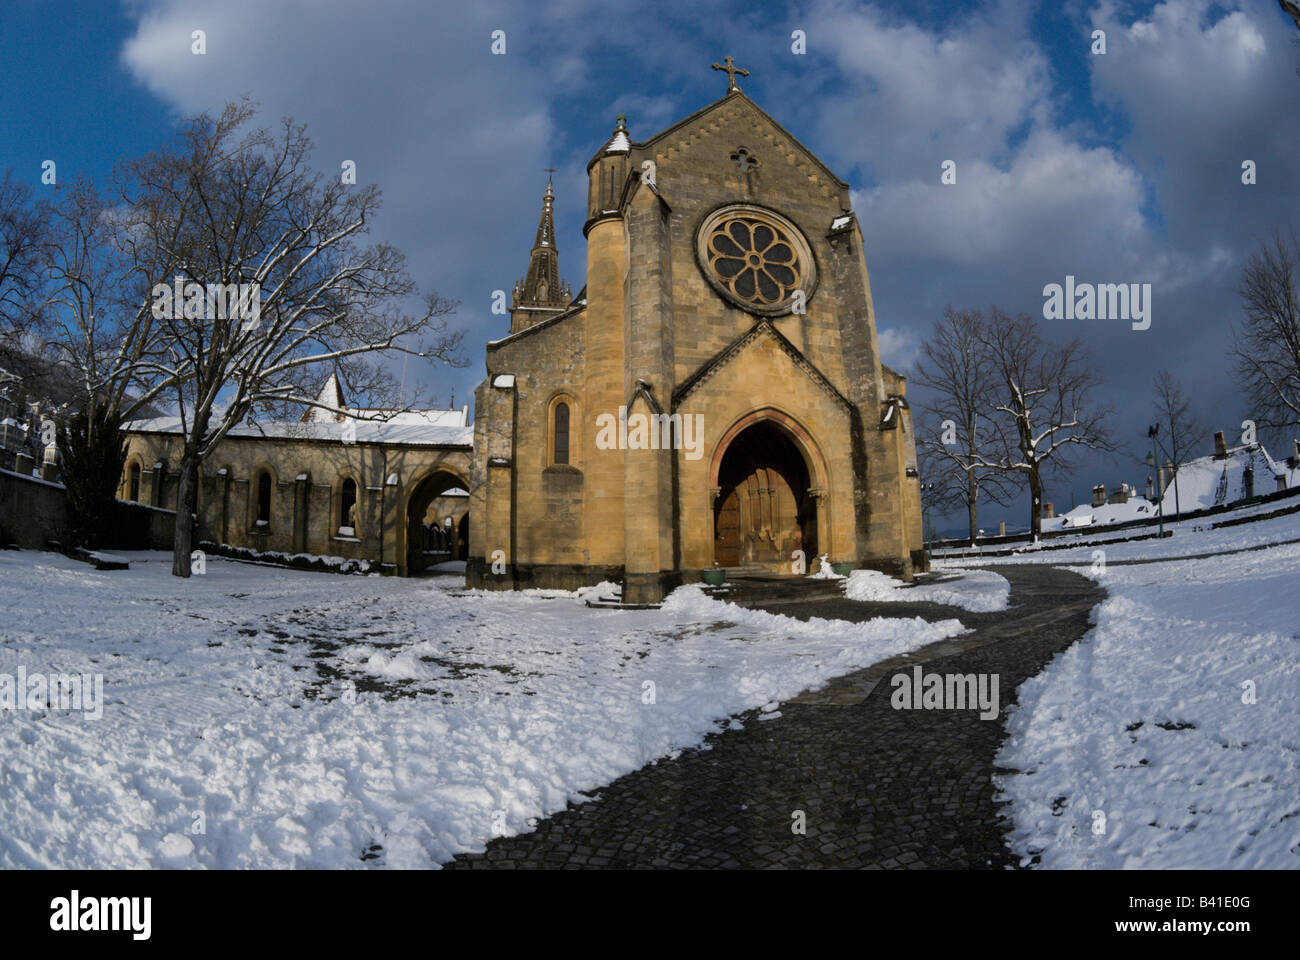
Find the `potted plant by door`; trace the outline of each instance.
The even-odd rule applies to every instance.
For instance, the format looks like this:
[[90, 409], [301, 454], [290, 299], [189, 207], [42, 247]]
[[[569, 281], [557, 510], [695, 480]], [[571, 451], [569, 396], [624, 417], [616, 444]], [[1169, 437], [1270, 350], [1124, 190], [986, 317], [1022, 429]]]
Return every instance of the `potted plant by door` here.
[[726, 574], [724, 569], [715, 560], [711, 568], [701, 571], [702, 578], [705, 583], [710, 585], [717, 586], [724, 583]]

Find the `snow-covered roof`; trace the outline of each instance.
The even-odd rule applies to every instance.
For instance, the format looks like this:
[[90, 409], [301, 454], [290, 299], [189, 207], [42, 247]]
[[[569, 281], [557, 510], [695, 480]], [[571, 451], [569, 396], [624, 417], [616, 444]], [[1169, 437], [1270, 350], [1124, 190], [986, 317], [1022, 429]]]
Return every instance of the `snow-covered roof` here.
[[[345, 402], [337, 373], [331, 373], [315, 398], [316, 402], [335, 409], [343, 409]], [[306, 422], [324, 422], [335, 419], [339, 416], [329, 410], [316, 407], [309, 407], [304, 413], [301, 419]]]
[[424, 425], [454, 427], [468, 427], [468, 404], [459, 409], [425, 409], [399, 410], [388, 408], [377, 408], [349, 407], [346, 403], [337, 374], [331, 373], [314, 399], [321, 407], [307, 407], [301, 418], [302, 422], [311, 423], [339, 422], [340, 418], [351, 417], [358, 420], [373, 420], [380, 419], [395, 425]]
[[382, 418], [390, 423], [404, 425], [425, 425], [459, 427], [468, 427], [468, 404], [459, 409], [418, 409], [406, 411], [396, 411], [380, 408], [347, 408], [355, 417], [367, 419]]
[[1207, 508], [1241, 499], [1247, 496], [1244, 477], [1246, 466], [1253, 466], [1253, 496], [1275, 492], [1277, 475], [1285, 475], [1287, 488], [1300, 483], [1300, 470], [1292, 470], [1286, 462], [1273, 460], [1259, 443], [1228, 448], [1226, 460], [1206, 456], [1185, 462], [1167, 482], [1163, 500], [1165, 512], [1172, 514], [1176, 508], [1183, 512]]
[[1064, 514], [1051, 518], [1043, 518], [1041, 528], [1045, 531], [1051, 531], [1089, 526], [1103, 526], [1150, 518], [1156, 516], [1156, 505], [1142, 496], [1130, 495], [1125, 503], [1107, 503], [1096, 507], [1086, 504], [1080, 505]]
[[[228, 435], [237, 438], [268, 438], [414, 445], [472, 447], [473, 427], [443, 423], [358, 420], [344, 422], [259, 422], [242, 424], [232, 429]], [[131, 432], [158, 433], [181, 433], [181, 422], [179, 417], [162, 417], [132, 421], [124, 425], [124, 429]]]

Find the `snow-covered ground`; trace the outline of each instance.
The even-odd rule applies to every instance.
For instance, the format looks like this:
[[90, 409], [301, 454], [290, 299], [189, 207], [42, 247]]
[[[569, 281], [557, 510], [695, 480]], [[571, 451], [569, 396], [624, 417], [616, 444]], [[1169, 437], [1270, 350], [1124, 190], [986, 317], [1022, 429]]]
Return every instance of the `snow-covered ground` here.
[[876, 571], [866, 570], [853, 570], [844, 589], [847, 599], [861, 601], [884, 601], [927, 602], [952, 605], [974, 612], [998, 611], [1007, 609], [1011, 585], [1005, 578], [991, 571], [945, 567], [941, 572], [946, 579], [941, 582], [921, 582], [909, 584]]
[[1043, 541], [1041, 549], [1028, 545], [1012, 555], [982, 557], [972, 556], [947, 558], [936, 553], [932, 559], [935, 570], [951, 570], [976, 565], [981, 567], [1007, 563], [1090, 564], [1095, 561], [1094, 552], [1102, 549], [1106, 561], [1131, 559], [1168, 558], [1270, 545], [1300, 538], [1300, 513], [1213, 530], [1210, 524], [1230, 517], [1181, 521], [1165, 525], [1167, 536], [1163, 539], [1155, 538], [1156, 528], [1126, 531], [1126, 535], [1151, 535], [1150, 539], [1131, 541], [1117, 540], [1096, 546], [1062, 547], [1062, 540]]
[[[1210, 530], [1212, 524], [1258, 516], [1295, 506], [1298, 501], [1284, 499], [1279, 501], [1246, 504], [1220, 514], [1192, 519], [1170, 519], [1172, 514], [1166, 515], [1163, 525], [1165, 532], [1197, 533]], [[1044, 540], [1041, 546], [1055, 548], [1050, 553], [1074, 540], [1090, 542], [1121, 542], [1128, 538], [1157, 535], [1159, 524], [1153, 524], [1116, 530], [1105, 525], [1082, 526], [1068, 535]], [[932, 552], [932, 557], [937, 560], [961, 561], [964, 554], [971, 558], [970, 548], [963, 544], [936, 548]], [[987, 552], [1001, 552], [1010, 549], [1033, 551], [1038, 549], [1025, 543], [1015, 544], [986, 544]], [[1104, 509], [1115, 507], [1114, 522], [1135, 517], [1125, 516], [1118, 512], [1127, 509], [1126, 505], [1107, 505]], [[1061, 517], [1056, 517], [1051, 524], [1044, 520], [1044, 530], [1060, 529]]]
[[130, 571], [101, 572], [53, 553], [0, 551], [0, 679], [26, 674], [103, 674], [103, 717], [62, 710], [0, 709], [0, 867], [420, 867], [444, 862], [457, 852], [480, 850], [495, 833], [514, 833], [627, 772], [699, 742], [735, 713], [781, 701], [835, 676], [964, 631], [957, 620], [879, 619], [864, 623], [794, 619], [745, 609], [706, 597], [698, 587], [683, 587], [658, 611], [592, 610], [571, 593], [465, 593], [454, 577], [406, 580], [295, 571], [208, 558], [206, 575], [173, 579], [168, 554], [130, 554]]
[[[1300, 624], [1300, 544], [1296, 544], [1221, 557], [1080, 570], [1097, 578], [1110, 596], [1094, 613], [1096, 627], [1021, 688], [997, 764], [1022, 771], [997, 778], [1015, 823], [1011, 847], [1022, 856], [1040, 855], [1042, 866], [1058, 868], [1300, 868]], [[1172, 555], [1246, 546], [1300, 536], [1300, 518], [1293, 516], [1206, 533], [1107, 548], [1107, 558]], [[1059, 563], [1077, 551], [1052, 552], [1033, 559]]]

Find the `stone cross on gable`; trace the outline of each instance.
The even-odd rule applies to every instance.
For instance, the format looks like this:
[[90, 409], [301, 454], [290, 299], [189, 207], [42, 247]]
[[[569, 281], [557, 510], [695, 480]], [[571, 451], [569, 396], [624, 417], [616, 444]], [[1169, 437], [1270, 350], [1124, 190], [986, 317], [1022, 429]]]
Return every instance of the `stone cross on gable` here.
[[719, 70], [727, 72], [729, 78], [728, 93], [735, 91], [739, 92], [740, 88], [737, 83], [735, 78], [736, 74], [747, 77], [750, 71], [735, 66], [733, 56], [729, 55], [724, 58], [723, 64], [713, 63], [711, 67], [715, 70]]

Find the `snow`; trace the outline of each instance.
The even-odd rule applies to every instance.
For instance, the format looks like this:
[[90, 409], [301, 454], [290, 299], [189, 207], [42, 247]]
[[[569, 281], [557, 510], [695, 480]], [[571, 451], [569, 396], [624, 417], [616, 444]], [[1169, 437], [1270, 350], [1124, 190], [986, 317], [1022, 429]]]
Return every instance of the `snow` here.
[[[1203, 560], [1177, 560], [1088, 571], [1110, 594], [1094, 613], [1095, 628], [1020, 688], [997, 765], [1022, 772], [996, 778], [1014, 822], [1011, 848], [1025, 858], [1038, 854], [1047, 868], [1295, 868], [1300, 865], [1300, 758], [1300, 660], [1297, 655], [1295, 583], [1300, 576], [1300, 544]], [[1255, 545], [1262, 536], [1300, 536], [1300, 519], [1290, 516], [1201, 535], [1227, 549]], [[1168, 541], [1130, 545], [1157, 556], [1167, 551]]]
[[468, 405], [458, 409], [410, 409], [350, 407], [343, 402], [343, 396], [337, 375], [331, 373], [315, 398], [316, 403], [323, 405], [310, 407], [304, 411], [302, 420], [311, 423], [338, 423], [340, 416], [361, 421], [381, 419], [388, 423], [398, 425], [438, 426], [460, 428], [468, 426]]
[[424, 568], [425, 572], [456, 573], [464, 573], [466, 569], [466, 561], [460, 560], [450, 560], [434, 564], [430, 564]]
[[[944, 570], [974, 563], [987, 567], [1005, 563], [1036, 563], [1093, 565], [1100, 558], [1107, 561], [1155, 558], [1171, 559], [1198, 554], [1262, 547], [1300, 538], [1300, 513], [1216, 529], [1210, 525], [1226, 520], [1285, 508], [1291, 504], [1265, 504], [1256, 509], [1226, 515], [1169, 522], [1164, 524], [1167, 537], [1157, 540], [1155, 527], [1121, 531], [1113, 541], [1103, 541], [1100, 545], [1056, 548], [1060, 540], [1046, 541], [1053, 549], [1034, 548], [1031, 544], [1008, 556], [945, 559], [936, 554], [933, 558], [933, 567]], [[1122, 537], [1135, 535], [1149, 537], [1142, 540], [1126, 540]]]
[[[857, 601], [872, 601], [927, 602], [957, 606], [972, 612], [987, 612], [1007, 609], [1011, 586], [1005, 578], [991, 571], [972, 569], [948, 568], [943, 571], [945, 580], [938, 582], [919, 582], [910, 584], [874, 570], [853, 570], [845, 587], [846, 598]], [[957, 579], [945, 579], [950, 575]]]
[[1108, 503], [1095, 507], [1088, 505], [1080, 505], [1066, 513], [1052, 518], [1043, 518], [1041, 522], [1042, 530], [1050, 531], [1088, 526], [1106, 526], [1134, 520], [1148, 519], [1156, 516], [1156, 506], [1144, 497], [1132, 495], [1123, 503]]
[[1184, 463], [1167, 483], [1163, 499], [1164, 511], [1171, 516], [1178, 509], [1184, 512], [1211, 507], [1241, 499], [1249, 495], [1245, 483], [1245, 471], [1248, 465], [1253, 468], [1253, 496], [1267, 494], [1276, 491], [1276, 476], [1286, 476], [1286, 487], [1300, 484], [1300, 472], [1289, 470], [1285, 461], [1274, 461], [1261, 444], [1253, 444], [1227, 448], [1227, 459], [1216, 459], [1211, 456], [1202, 457]]
[[21, 479], [38, 483], [42, 485], [62, 490], [64, 487], [62, 484], [51, 481], [47, 481], [40, 477], [38, 472], [34, 471], [30, 475], [8, 470], [0, 469], [0, 474], [17, 477]]
[[827, 555], [823, 554], [819, 559], [819, 563], [817, 571], [808, 575], [811, 579], [846, 579], [842, 576], [834, 572], [833, 565], [829, 560]]
[[349, 414], [354, 418], [361, 418], [358, 422], [364, 422], [364, 418], [383, 418], [384, 422], [397, 425], [425, 425], [456, 428], [468, 427], [468, 405], [458, 409], [420, 409], [400, 411], [382, 408], [348, 408]]
[[[235, 554], [235, 559], [250, 563], [291, 564], [295, 561], [304, 561], [314, 565], [322, 565], [342, 573], [367, 573], [370, 569], [371, 563], [368, 559], [347, 558], [336, 555], [322, 555], [307, 553], [296, 553], [292, 554], [279, 551], [259, 551], [248, 548], [225, 545], [218, 546], [206, 541], [199, 543], [199, 548], [205, 551], [224, 551]], [[335, 536], [333, 540], [360, 542], [356, 537], [351, 538]]]
[[[594, 591], [466, 592], [457, 578], [350, 577], [208, 559], [204, 576], [172, 578], [168, 553], [132, 553], [130, 570], [103, 574], [54, 553], [0, 551], [0, 674], [31, 671], [103, 674], [105, 703], [100, 721], [65, 711], [0, 710], [0, 868], [27, 867], [427, 867], [484, 847], [498, 817], [512, 834], [627, 772], [701, 742], [711, 731], [734, 726], [732, 715], [787, 699], [828, 679], [965, 631], [957, 620], [876, 619], [863, 623], [797, 619], [735, 607], [688, 585], [669, 595], [660, 611], [591, 610], [581, 600]], [[383, 847], [377, 860], [360, 860], [372, 843]], [[199, 812], [206, 823], [202, 834], [192, 828]]]
[[852, 220], [852, 215], [851, 214], [838, 217], [833, 220], [830, 228], [832, 231], [840, 229], [847, 226]]
[[[457, 447], [472, 447], [473, 427], [426, 421], [428, 419], [414, 414], [452, 413], [460, 420], [463, 411], [416, 411], [411, 416], [396, 414], [389, 421], [371, 420], [358, 420], [318, 422], [284, 421], [243, 423], [229, 430], [229, 437], [271, 437], [285, 439], [317, 440]], [[176, 434], [181, 432], [181, 420], [176, 416], [129, 421], [122, 429], [136, 433]]]

